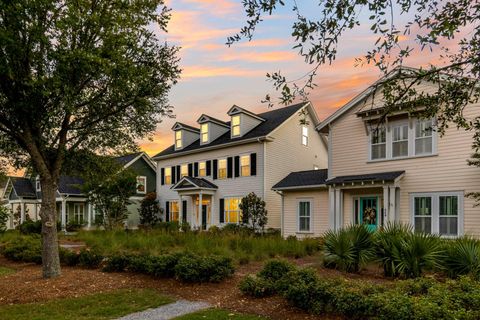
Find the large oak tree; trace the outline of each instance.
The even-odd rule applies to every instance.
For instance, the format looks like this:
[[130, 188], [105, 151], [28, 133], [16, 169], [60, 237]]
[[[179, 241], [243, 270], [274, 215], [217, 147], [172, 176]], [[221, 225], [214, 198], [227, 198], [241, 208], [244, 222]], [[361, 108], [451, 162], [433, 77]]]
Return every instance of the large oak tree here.
[[115, 0], [111, 1], [95, 0], [5, 0], [0, 3], [0, 156], [8, 158], [13, 166], [22, 167], [31, 164], [40, 177], [42, 189], [42, 205], [40, 213], [42, 221], [42, 248], [43, 276], [48, 278], [60, 275], [56, 226], [55, 194], [63, 166], [74, 158], [79, 151], [93, 151], [99, 153], [109, 153], [135, 149], [138, 139], [147, 137], [153, 131], [161, 117], [172, 113], [167, 98], [167, 94], [179, 75], [177, 48], [158, 42], [158, 34], [166, 31], [169, 13], [162, 0]]

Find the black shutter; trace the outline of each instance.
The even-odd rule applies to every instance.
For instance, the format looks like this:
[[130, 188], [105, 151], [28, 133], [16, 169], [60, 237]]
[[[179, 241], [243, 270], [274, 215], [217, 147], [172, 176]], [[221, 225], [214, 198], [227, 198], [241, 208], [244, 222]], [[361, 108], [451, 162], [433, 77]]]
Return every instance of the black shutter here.
[[182, 202], [182, 220], [183, 222], [187, 222], [187, 202], [188, 201], [184, 200]]
[[195, 162], [194, 165], [194, 172], [193, 176], [196, 177], [198, 177], [199, 173], [199, 166], [198, 162]]
[[234, 159], [234, 175], [235, 177], [239, 177], [240, 175], [240, 158], [239, 156], [235, 156]]
[[161, 185], [164, 185], [165, 183], [165, 169], [163, 168], [161, 168]]
[[227, 160], [227, 178], [232, 178], [233, 176], [233, 159], [232, 157], [228, 157]]
[[217, 179], [218, 162], [218, 160], [214, 159], [216, 160], [213, 160], [213, 169], [212, 167], [213, 173], [213, 179]]
[[188, 175], [189, 177], [193, 177], [193, 165], [194, 164], [190, 163], [188, 165]]
[[256, 153], [252, 153], [251, 155], [250, 153], [250, 161], [251, 171], [251, 175], [254, 176], [257, 174], [257, 157]]
[[222, 198], [221, 197], [220, 202], [219, 219], [220, 223], [224, 223], [225, 222], [224, 209], [224, 199]]
[[206, 162], [206, 174], [207, 176], [211, 176], [212, 172], [210, 171], [212, 171], [211, 168], [211, 161], [209, 160], [207, 161]]
[[177, 181], [180, 181], [181, 177], [181, 168], [180, 166], [176, 166], [177, 176]]
[[169, 201], [166, 201], [165, 214], [165, 221], [168, 222], [169, 222], [170, 218], [169, 216], [170, 212]]
[[176, 182], [176, 173], [175, 166], [174, 166], [172, 167], [171, 168], [171, 173], [172, 177], [171, 181], [172, 179], [172, 184], [175, 184]]

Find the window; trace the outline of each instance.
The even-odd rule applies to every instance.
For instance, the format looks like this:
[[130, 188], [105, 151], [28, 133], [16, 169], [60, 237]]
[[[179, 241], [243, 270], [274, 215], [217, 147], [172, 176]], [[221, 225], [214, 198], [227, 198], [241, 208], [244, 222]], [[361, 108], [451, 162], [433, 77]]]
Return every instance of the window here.
[[234, 115], [236, 116], [232, 116], [232, 136], [239, 136], [240, 134], [240, 116], [238, 115]]
[[308, 144], [308, 127], [306, 126], [302, 126], [302, 145], [307, 146]]
[[415, 155], [430, 154], [432, 153], [433, 139], [433, 124], [431, 119], [427, 120], [422, 120], [418, 119], [416, 123], [415, 130]]
[[74, 217], [74, 221], [72, 221], [79, 224], [83, 224], [84, 222], [84, 204], [82, 203], [74, 203], [73, 209]]
[[415, 226], [415, 231], [418, 232], [432, 233], [432, 197], [414, 197], [414, 210], [415, 218], [414, 222]]
[[138, 193], [145, 194], [146, 192], [146, 186], [147, 180], [146, 176], [137, 176], [136, 180], [137, 180], [136, 188], [137, 192]]
[[36, 191], [39, 192], [41, 191], [41, 183], [39, 178], [36, 178]]
[[463, 192], [436, 192], [438, 193], [418, 194], [413, 194], [412, 199], [415, 231], [436, 234], [443, 236], [452, 237], [462, 235], [463, 231]]
[[177, 149], [183, 148], [182, 147], [182, 133], [180, 130], [175, 132], [175, 145]]
[[209, 140], [209, 127], [208, 123], [204, 123], [206, 124], [201, 124], [201, 142], [203, 143], [207, 143]]
[[299, 232], [310, 232], [311, 224], [311, 202], [309, 201], [299, 201], [298, 206], [298, 228]]
[[393, 126], [392, 131], [393, 136], [392, 137], [392, 157], [403, 157], [408, 156], [408, 133], [409, 129], [408, 124], [401, 124], [403, 125], [399, 125]]
[[170, 167], [166, 167], [164, 173], [165, 177], [164, 178], [164, 182], [167, 186], [168, 185], [172, 183], [172, 168]]
[[241, 222], [241, 211], [239, 205], [241, 202], [241, 198], [225, 198], [224, 201], [224, 205], [225, 223], [237, 223]]
[[206, 162], [202, 161], [204, 162], [199, 162], [198, 173], [199, 176], [201, 177], [205, 177], [206, 175]]
[[250, 164], [250, 155], [245, 155], [240, 157], [240, 172], [242, 177], [249, 176], [251, 175]]
[[227, 177], [227, 160], [225, 159], [221, 159], [219, 160], [218, 161], [218, 179], [226, 179]]
[[371, 159], [373, 160], [386, 158], [386, 131], [384, 127], [376, 127], [371, 129]]
[[170, 217], [170, 221], [179, 221], [179, 205], [177, 201], [173, 201], [169, 202], [169, 204], [170, 208], [169, 209]]
[[188, 164], [182, 164], [181, 167], [180, 176], [181, 178], [187, 176], [188, 176]]

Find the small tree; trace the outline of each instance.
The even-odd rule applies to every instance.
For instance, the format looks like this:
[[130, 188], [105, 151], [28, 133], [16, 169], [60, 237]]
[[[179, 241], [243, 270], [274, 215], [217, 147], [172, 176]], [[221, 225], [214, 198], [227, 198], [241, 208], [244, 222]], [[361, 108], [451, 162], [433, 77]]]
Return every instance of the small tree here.
[[146, 195], [142, 201], [139, 209], [138, 210], [140, 218], [140, 224], [142, 225], [151, 227], [161, 221], [160, 214], [160, 209], [158, 201], [156, 199], [156, 192], [151, 192]]
[[266, 203], [259, 197], [253, 192], [252, 192], [242, 199], [239, 206], [242, 211], [242, 219], [243, 223], [251, 225], [252, 229], [256, 231], [259, 230], [264, 231], [264, 228], [268, 220], [267, 215], [267, 211], [265, 208]]
[[10, 214], [10, 209], [0, 204], [0, 233], [2, 233], [6, 231], [7, 229], [7, 224]]

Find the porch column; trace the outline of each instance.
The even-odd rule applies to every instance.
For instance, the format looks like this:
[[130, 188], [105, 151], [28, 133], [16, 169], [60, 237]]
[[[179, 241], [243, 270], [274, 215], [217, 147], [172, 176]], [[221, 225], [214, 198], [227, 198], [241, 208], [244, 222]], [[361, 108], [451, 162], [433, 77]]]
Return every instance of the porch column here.
[[329, 229], [335, 229], [335, 205], [336, 207], [335, 200], [335, 194], [334, 189], [333, 187], [329, 187]]
[[383, 209], [384, 209], [382, 214], [383, 220], [383, 226], [386, 226], [389, 221], [391, 221], [390, 218], [390, 208], [389, 187], [387, 186], [383, 186]]
[[335, 229], [337, 230], [343, 227], [343, 191], [340, 189], [335, 189], [335, 216]]
[[87, 228], [89, 229], [91, 228], [92, 216], [92, 207], [91, 203], [88, 203], [87, 206]]
[[389, 208], [389, 221], [396, 221], [396, 218], [399, 218], [397, 217], [395, 217], [396, 209], [396, 187], [394, 186], [390, 186], [389, 189], [390, 189], [389, 202], [390, 207]]
[[66, 232], [66, 200], [64, 199], [62, 199], [61, 210], [61, 227], [62, 231]]
[[214, 205], [216, 204], [214, 195], [211, 195], [211, 199], [210, 220], [210, 225], [213, 226], [217, 225], [216, 215], [217, 217], [217, 215], [215, 211], [216, 206]]
[[199, 224], [200, 230], [202, 227], [203, 221], [202, 212], [202, 204], [203, 196], [201, 192], [199, 194], [199, 199], [198, 212]]
[[23, 202], [20, 203], [21, 209], [20, 223], [23, 223], [25, 220], [25, 203]]

